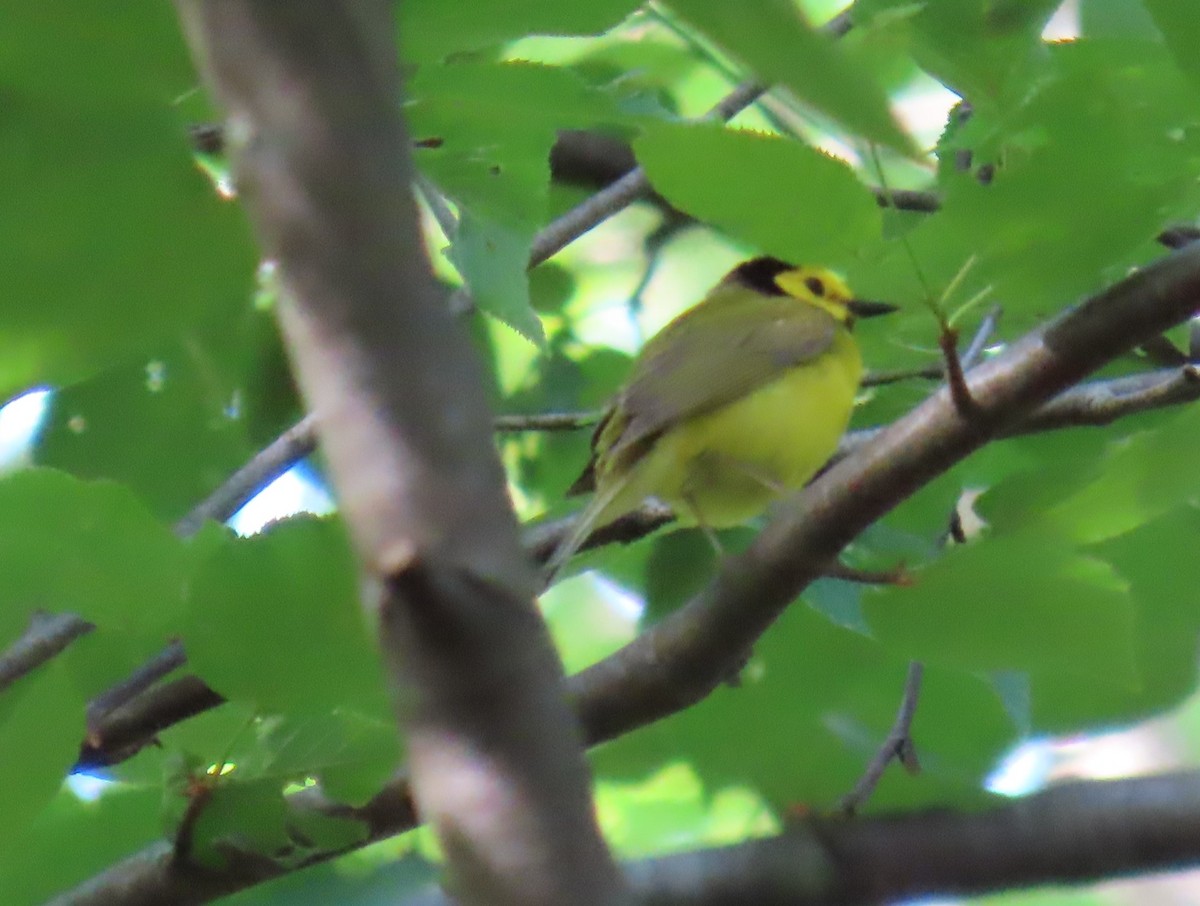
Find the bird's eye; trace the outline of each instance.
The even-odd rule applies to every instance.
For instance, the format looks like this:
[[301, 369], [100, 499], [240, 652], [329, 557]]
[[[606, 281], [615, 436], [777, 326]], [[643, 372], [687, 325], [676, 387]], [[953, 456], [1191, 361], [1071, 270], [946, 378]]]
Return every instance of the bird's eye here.
[[809, 291], [819, 298], [825, 295], [825, 287], [823, 281], [818, 277], [812, 276], [805, 279], [805, 285]]

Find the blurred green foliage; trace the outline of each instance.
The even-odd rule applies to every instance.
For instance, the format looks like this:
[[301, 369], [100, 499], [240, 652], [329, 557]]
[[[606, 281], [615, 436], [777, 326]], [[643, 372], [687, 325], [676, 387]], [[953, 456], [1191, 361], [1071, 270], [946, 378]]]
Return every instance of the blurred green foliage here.
[[[1078, 39], [1052, 43], [1041, 38], [1057, 2], [858, 0], [852, 32], [836, 43], [814, 29], [832, 3], [675, 1], [653, 11], [615, 0], [527, 0], [507, 5], [413, 0], [398, 21], [416, 165], [458, 220], [445, 234], [427, 222], [437, 272], [471, 296], [470, 332], [487, 366], [492, 404], [505, 414], [595, 410], [619, 384], [634, 350], [745, 255], [765, 252], [841, 268], [860, 295], [900, 303], [903, 312], [859, 331], [872, 370], [922, 368], [939, 362], [933, 302], [970, 337], [991, 304], [1004, 308], [993, 348], [1163, 253], [1155, 235], [1200, 209], [1200, 44], [1191, 0], [1082, 1]], [[40, 467], [0, 478], [0, 644], [18, 637], [35, 611], [79, 613], [99, 628], [0, 696], [0, 887], [7, 903], [37, 903], [176, 830], [203, 794], [191, 845], [202, 864], [220, 865], [232, 846], [292, 868], [315, 852], [360, 844], [366, 829], [354, 820], [297, 818], [285, 798], [318, 782], [343, 801], [365, 802], [403, 759], [373, 643], [359, 616], [356, 567], [337, 519], [285, 521], [248, 540], [214, 526], [187, 540], [168, 527], [301, 411], [273, 325], [270, 271], [255, 275], [253, 247], [235, 204], [218, 196], [189, 150], [186, 126], [211, 117], [167, 5], [59, 12], [21, 0], [0, 9], [0, 30], [15, 37], [0, 64], [4, 117], [0, 170], [7, 178], [0, 242], [9, 288], [0, 322], [0, 380], [9, 395], [45, 386], [56, 392], [33, 454]], [[910, 658], [928, 664], [914, 732], [923, 774], [887, 773], [868, 810], [978, 805], [996, 760], [1029, 733], [1082, 733], [1138, 720], [1174, 707], [1195, 690], [1197, 479], [1198, 415], [1190, 410], [994, 444], [925, 487], [857, 540], [845, 560], [871, 569], [906, 564], [914, 584], [874, 589], [830, 579], [814, 584], [750, 653], [740, 678], [691, 709], [597, 749], [600, 819], [620, 852], [633, 856], [771, 833], [790, 809], [826, 809], [849, 790], [889, 728]], [[708, 540], [689, 531], [587, 553], [542, 603], [569, 670], [586, 667], [686, 601], [715, 569]], [[94, 803], [61, 787], [85, 733], [84, 704], [176, 637], [184, 640], [192, 669], [229, 702], [174, 727], [107, 775], [115, 783]], [[620, 213], [532, 272], [527, 265], [537, 231], [593, 189], [554, 182], [549, 154], [564, 130], [594, 130], [631, 145], [658, 196]], [[409, 839], [242, 894], [239, 902], [377, 902], [436, 876]], [[587, 458], [587, 431], [498, 434], [517, 509], [527, 521], [568, 511], [563, 493]], [[919, 377], [865, 391], [854, 424], [875, 426], [903, 414], [937, 385]], [[782, 86], [727, 126], [689, 121], [751, 74]], [[880, 208], [872, 192], [891, 187], [935, 193], [936, 214]], [[950, 514], [969, 491], [983, 528], [964, 546], [946, 544]], [[905, 114], [919, 95], [935, 104], [936, 147], [921, 148]], [[1108, 369], [1115, 375], [1148, 367], [1133, 353]], [[722, 535], [730, 550], [747, 543], [754, 526]]]

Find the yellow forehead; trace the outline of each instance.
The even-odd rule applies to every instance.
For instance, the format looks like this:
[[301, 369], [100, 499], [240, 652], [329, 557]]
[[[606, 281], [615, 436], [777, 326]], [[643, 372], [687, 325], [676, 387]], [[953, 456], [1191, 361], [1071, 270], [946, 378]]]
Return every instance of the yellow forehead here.
[[843, 302], [854, 298], [844, 280], [827, 269], [801, 266], [780, 274], [775, 278], [776, 282], [783, 291], [795, 297], [809, 301], [826, 300], [836, 302]]

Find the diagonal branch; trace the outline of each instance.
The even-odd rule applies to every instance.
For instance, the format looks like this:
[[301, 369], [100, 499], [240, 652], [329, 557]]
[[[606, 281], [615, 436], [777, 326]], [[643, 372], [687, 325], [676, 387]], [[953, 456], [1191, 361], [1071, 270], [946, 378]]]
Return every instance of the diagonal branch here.
[[195, 534], [208, 519], [224, 523], [260, 491], [298, 462], [316, 450], [315, 419], [310, 415], [306, 415], [263, 448], [177, 523], [174, 530], [181, 537], [189, 537]]
[[58, 654], [76, 639], [92, 631], [95, 625], [74, 614], [50, 614], [35, 612], [26, 631], [4, 651], [0, 655], [0, 692], [4, 691], [17, 680]]
[[1140, 342], [1190, 318], [1200, 307], [1200, 247], [1190, 246], [1159, 261], [1011, 344], [1004, 353], [971, 369], [966, 380], [977, 411], [964, 419], [944, 388], [834, 466], [797, 496], [794, 504], [774, 518], [746, 552], [726, 562], [717, 578], [696, 598], [614, 654], [572, 678], [572, 689], [591, 741], [606, 739], [667, 715], [702, 699], [715, 688], [786, 607], [858, 533], [946, 469], [1021, 422], [1045, 402]]

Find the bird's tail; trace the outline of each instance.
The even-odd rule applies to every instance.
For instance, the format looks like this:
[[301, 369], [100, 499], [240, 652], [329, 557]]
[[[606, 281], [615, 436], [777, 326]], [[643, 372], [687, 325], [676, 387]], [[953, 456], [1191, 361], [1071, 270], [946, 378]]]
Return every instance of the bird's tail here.
[[632, 473], [627, 472], [621, 476], [604, 481], [576, 519], [575, 523], [547, 560], [544, 571], [543, 588], [551, 586], [567, 562], [582, 546], [594, 530], [612, 521], [629, 510], [629, 505], [621, 506], [620, 496], [628, 488]]

